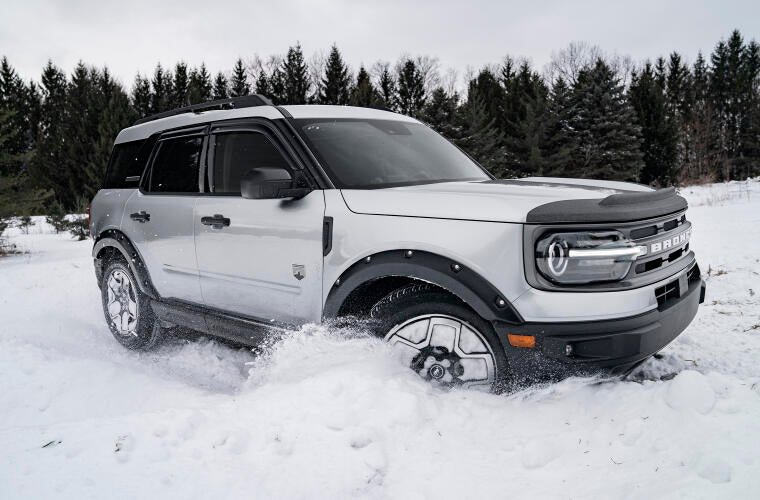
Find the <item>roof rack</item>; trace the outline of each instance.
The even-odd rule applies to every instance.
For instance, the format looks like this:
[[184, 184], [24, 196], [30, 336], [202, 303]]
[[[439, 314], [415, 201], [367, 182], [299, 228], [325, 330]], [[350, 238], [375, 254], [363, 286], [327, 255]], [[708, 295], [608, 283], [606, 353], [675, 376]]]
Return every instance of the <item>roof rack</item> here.
[[261, 106], [271, 106], [274, 104], [266, 97], [259, 94], [252, 94], [244, 96], [222, 99], [179, 108], [155, 114], [136, 120], [133, 125], [137, 125], [172, 116], [188, 113], [200, 113], [206, 111], [243, 108]]

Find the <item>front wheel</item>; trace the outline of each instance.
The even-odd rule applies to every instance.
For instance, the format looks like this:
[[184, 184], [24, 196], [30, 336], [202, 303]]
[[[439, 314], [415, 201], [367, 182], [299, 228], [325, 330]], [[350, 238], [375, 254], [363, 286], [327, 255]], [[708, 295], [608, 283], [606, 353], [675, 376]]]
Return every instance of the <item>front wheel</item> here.
[[370, 313], [376, 332], [402, 352], [411, 369], [435, 385], [490, 390], [499, 390], [506, 380], [508, 369], [505, 353], [491, 325], [454, 296], [432, 285], [415, 283], [398, 289], [390, 293], [373, 306]]

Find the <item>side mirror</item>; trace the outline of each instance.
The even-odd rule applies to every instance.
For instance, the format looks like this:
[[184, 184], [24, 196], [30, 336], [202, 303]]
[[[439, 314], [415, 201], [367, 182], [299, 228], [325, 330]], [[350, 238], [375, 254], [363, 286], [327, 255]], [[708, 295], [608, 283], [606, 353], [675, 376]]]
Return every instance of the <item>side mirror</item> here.
[[291, 175], [287, 170], [277, 167], [258, 167], [250, 170], [245, 174], [241, 180], [241, 197], [248, 199], [267, 199], [300, 198], [307, 194], [311, 191], [306, 188], [293, 188], [293, 183]]

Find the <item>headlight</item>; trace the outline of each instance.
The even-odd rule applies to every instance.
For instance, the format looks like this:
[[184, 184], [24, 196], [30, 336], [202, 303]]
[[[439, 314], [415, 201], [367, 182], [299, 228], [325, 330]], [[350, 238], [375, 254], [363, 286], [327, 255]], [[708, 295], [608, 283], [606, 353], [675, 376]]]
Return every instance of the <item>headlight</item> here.
[[542, 275], [553, 282], [561, 284], [584, 284], [593, 282], [622, 280], [628, 273], [632, 264], [638, 257], [646, 254], [647, 248], [643, 246], [637, 246], [617, 231], [597, 231], [589, 232], [552, 233], [537, 241], [535, 252], [537, 267]]

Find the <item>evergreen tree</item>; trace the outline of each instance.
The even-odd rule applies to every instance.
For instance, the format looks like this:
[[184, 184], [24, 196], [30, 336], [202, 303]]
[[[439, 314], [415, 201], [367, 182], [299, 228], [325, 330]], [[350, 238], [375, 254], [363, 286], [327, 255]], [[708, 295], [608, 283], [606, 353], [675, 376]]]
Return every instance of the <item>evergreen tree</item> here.
[[382, 67], [378, 81], [379, 105], [378, 106], [390, 111], [395, 111], [397, 108], [398, 94], [397, 96], [396, 82], [387, 64]]
[[189, 81], [189, 104], [199, 104], [211, 100], [213, 87], [211, 77], [206, 68], [205, 63], [202, 63], [199, 69], [193, 69], [190, 74]]
[[[16, 154], [9, 145], [14, 143], [15, 136], [21, 133], [14, 125], [13, 112], [6, 109], [0, 108], [0, 236], [2, 236], [2, 231], [6, 226], [3, 220], [10, 217], [34, 215], [42, 213], [44, 201], [52, 196], [52, 192], [32, 187], [27, 174], [18, 172], [8, 173], [8, 166], [24, 163], [28, 160], [30, 153]], [[0, 254], [4, 250], [2, 241], [0, 238]]]
[[573, 171], [573, 162], [577, 155], [579, 145], [571, 126], [574, 110], [572, 103], [572, 90], [561, 77], [558, 77], [553, 86], [548, 99], [544, 140], [543, 163], [541, 171], [542, 175], [558, 177], [564, 177]]
[[67, 184], [66, 171], [62, 168], [66, 160], [64, 132], [68, 124], [67, 109], [67, 79], [65, 74], [49, 60], [42, 72], [41, 80], [42, 86], [42, 100], [36, 152], [31, 164], [29, 178], [32, 184], [37, 187], [54, 189], [57, 200], [62, 200], [66, 195], [62, 192]]
[[242, 59], [238, 58], [235, 65], [229, 87], [230, 89], [230, 97], [235, 97], [246, 96], [250, 94], [250, 85], [248, 84], [246, 71]]
[[151, 114], [153, 97], [149, 80], [138, 73], [135, 78], [132, 93], [132, 106], [138, 118], [142, 118]]
[[229, 92], [227, 79], [222, 72], [219, 72], [216, 77], [214, 81], [213, 92], [213, 100], [225, 99], [229, 97]]
[[358, 73], [356, 83], [351, 89], [348, 103], [352, 106], [367, 107], [374, 107], [379, 105], [379, 97], [372, 83], [369, 75], [362, 65]]
[[[634, 73], [629, 91], [629, 100], [636, 112], [641, 129], [642, 140], [641, 147], [644, 165], [640, 174], [640, 182], [647, 184], [669, 185], [677, 182], [676, 162], [677, 158], [677, 104], [669, 111], [664, 92], [658, 83], [651, 63], [647, 62], [640, 74]], [[680, 67], [680, 61], [675, 64]]]
[[[474, 80], [469, 83], [469, 89], [477, 93], [486, 113], [487, 117], [500, 131], [504, 131], [505, 115], [504, 109], [506, 96], [504, 87], [495, 74], [489, 68], [485, 68], [478, 73]], [[511, 69], [511, 60], [507, 57], [502, 72], [502, 77], [505, 81], [508, 74], [513, 76]]]
[[469, 154], [493, 175], [498, 178], [514, 177], [515, 173], [509, 170], [509, 156], [503, 145], [503, 138], [497, 127], [494, 126], [494, 120], [488, 117], [483, 101], [477, 90], [471, 82], [468, 92], [468, 98], [458, 111], [456, 121], [456, 133], [453, 139], [455, 144]]
[[285, 74], [283, 72], [280, 66], [274, 68], [268, 80], [270, 91], [271, 100], [277, 105], [288, 103], [286, 92]]
[[324, 76], [322, 77], [318, 97], [318, 103], [323, 104], [343, 105], [348, 104], [350, 80], [348, 68], [343, 61], [341, 54], [336, 45], [333, 45], [327, 60]]
[[397, 77], [397, 100], [399, 112], [403, 114], [415, 117], [420, 114], [425, 103], [426, 97], [424, 85], [424, 78], [413, 60], [408, 59], [399, 66]]
[[421, 118], [425, 123], [445, 137], [453, 140], [457, 138], [456, 129], [456, 122], [459, 97], [456, 93], [450, 96], [442, 87], [437, 87], [432, 93], [421, 114]]
[[151, 106], [151, 114], [160, 113], [172, 109], [172, 76], [170, 72], [166, 72], [159, 62], [156, 67], [152, 81]]
[[268, 77], [262, 67], [259, 73], [255, 83], [255, 91], [256, 93], [267, 97], [271, 99], [271, 90]]
[[17, 158], [15, 162], [7, 161], [5, 167], [0, 169], [0, 173], [19, 172], [23, 169], [28, 158], [25, 154], [32, 149], [33, 145], [31, 115], [31, 102], [29, 90], [5, 57], [0, 60], [0, 112], [7, 111], [5, 127], [7, 135], [3, 146], [8, 158]]
[[537, 73], [533, 72], [527, 62], [523, 62], [517, 71], [503, 72], [504, 104], [502, 123], [506, 149], [511, 153], [510, 157], [514, 163], [508, 167], [520, 175], [533, 175], [541, 172], [543, 165], [542, 150], [544, 146], [544, 128], [546, 124], [546, 103], [548, 96], [548, 90], [542, 79]]
[[667, 72], [666, 85], [664, 89], [669, 116], [676, 121], [680, 123], [681, 117], [687, 115], [691, 104], [689, 100], [690, 94], [691, 76], [688, 67], [682, 61], [682, 57], [676, 52], [672, 52], [669, 58]]
[[183, 62], [178, 62], [175, 67], [171, 89], [171, 108], [178, 108], [190, 105], [190, 98], [189, 77], [187, 69], [187, 65]]
[[599, 59], [594, 66], [580, 71], [573, 92], [572, 105], [575, 109], [571, 127], [579, 145], [573, 164], [572, 176], [627, 181], [637, 181], [643, 165], [640, 149], [640, 129], [636, 122], [636, 113], [625, 98], [623, 86], [610, 67], [605, 61]]
[[696, 183], [711, 182], [716, 180], [723, 167], [718, 116], [715, 110], [710, 93], [709, 71], [705, 60], [700, 51], [693, 66], [692, 75], [692, 81], [688, 100], [690, 108], [682, 120], [683, 125], [679, 135], [682, 148], [682, 157], [679, 168], [679, 182], [684, 183]]
[[59, 167], [65, 175], [65, 183], [58, 184], [56, 194], [59, 201], [68, 209], [73, 208], [78, 200], [84, 193], [85, 186], [90, 182], [88, 167], [95, 163], [95, 153], [92, 143], [98, 138], [100, 113], [97, 100], [99, 74], [94, 68], [90, 68], [80, 61], [72, 74], [66, 97], [66, 125], [63, 132], [64, 140], [64, 161]]
[[97, 116], [97, 131], [95, 136], [90, 138], [92, 150], [89, 162], [84, 165], [86, 177], [86, 183], [82, 186], [77, 199], [91, 200], [101, 187], [112, 150], [115, 138], [122, 129], [132, 124], [135, 118], [135, 113], [130, 104], [129, 98], [124, 88], [112, 78], [107, 67], [100, 72], [96, 74], [93, 101]]
[[[306, 104], [310, 86], [308, 69], [306, 65], [300, 44], [296, 44], [296, 46], [290, 47], [286, 57], [282, 64], [282, 104]], [[277, 96], [276, 88], [272, 88], [274, 95]]]

